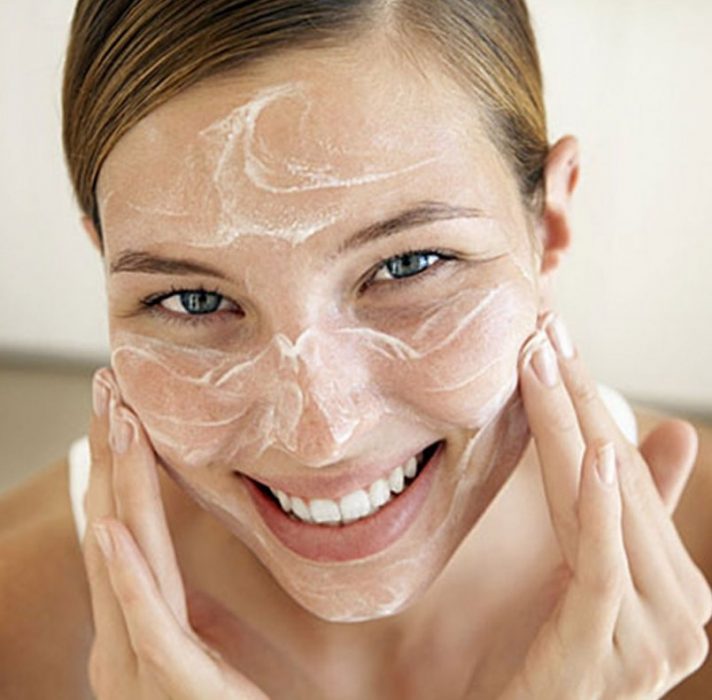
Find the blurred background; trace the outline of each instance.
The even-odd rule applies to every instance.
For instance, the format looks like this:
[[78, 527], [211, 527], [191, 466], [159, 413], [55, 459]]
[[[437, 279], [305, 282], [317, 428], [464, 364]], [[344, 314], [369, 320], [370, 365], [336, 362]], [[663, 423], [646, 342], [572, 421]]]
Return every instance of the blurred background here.
[[[712, 170], [712, 52], [709, 47], [712, 5], [708, 0], [529, 0], [543, 61], [552, 142], [565, 133], [577, 134], [582, 147], [582, 176], [576, 198], [574, 242], [558, 283], [560, 307], [598, 380], [621, 391], [631, 401], [686, 416], [712, 420], [712, 197], [709, 174]], [[90, 379], [93, 368], [107, 362], [107, 329], [100, 261], [81, 228], [62, 160], [60, 133], [60, 92], [62, 64], [73, 1], [0, 2], [0, 297], [6, 301], [0, 307], [0, 491], [65, 454], [71, 440], [85, 433], [90, 409]]]

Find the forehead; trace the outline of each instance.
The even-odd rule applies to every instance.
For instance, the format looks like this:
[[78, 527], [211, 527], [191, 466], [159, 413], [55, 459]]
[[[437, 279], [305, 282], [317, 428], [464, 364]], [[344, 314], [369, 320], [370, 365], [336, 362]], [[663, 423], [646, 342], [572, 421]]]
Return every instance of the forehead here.
[[241, 73], [231, 73], [199, 84], [155, 109], [123, 136], [103, 164], [97, 191], [101, 220], [110, 245], [112, 236], [151, 235], [151, 240], [178, 239], [200, 245], [229, 244], [236, 234], [277, 235], [299, 243], [340, 221], [363, 222], [364, 208], [374, 217], [409, 201], [442, 197], [455, 204], [496, 209], [503, 195], [512, 195], [514, 183], [498, 153], [485, 134], [476, 104], [438, 71], [426, 75], [381, 53], [331, 49], [290, 54]]

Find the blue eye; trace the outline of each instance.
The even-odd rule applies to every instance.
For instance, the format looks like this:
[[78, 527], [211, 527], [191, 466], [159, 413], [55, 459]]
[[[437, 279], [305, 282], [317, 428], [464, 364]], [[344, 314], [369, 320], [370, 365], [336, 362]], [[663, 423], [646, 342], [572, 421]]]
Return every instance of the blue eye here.
[[162, 303], [165, 308], [176, 313], [187, 313], [191, 315], [196, 315], [209, 314], [219, 310], [224, 300], [222, 296], [216, 293], [203, 290], [191, 290], [179, 292], [164, 299]]
[[386, 260], [378, 269], [372, 280], [375, 281], [384, 281], [404, 279], [418, 275], [428, 270], [440, 260], [452, 259], [452, 256], [448, 256], [434, 251], [415, 251], [402, 254]]
[[165, 293], [153, 296], [143, 300], [143, 305], [169, 318], [171, 317], [176, 320], [181, 316], [186, 320], [196, 320], [200, 317], [204, 317], [207, 321], [213, 314], [217, 317], [216, 312], [225, 310], [232, 311], [239, 311], [239, 307], [216, 291], [210, 291], [200, 288], [198, 289], [174, 289], [169, 293]]

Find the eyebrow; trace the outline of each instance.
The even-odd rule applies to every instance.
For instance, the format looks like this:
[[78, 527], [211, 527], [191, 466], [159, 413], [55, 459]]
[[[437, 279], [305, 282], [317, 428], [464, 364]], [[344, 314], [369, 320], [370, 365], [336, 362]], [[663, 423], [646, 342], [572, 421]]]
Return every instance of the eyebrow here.
[[468, 207], [455, 206], [444, 202], [434, 201], [423, 201], [386, 220], [373, 224], [358, 232], [341, 244], [335, 255], [340, 255], [347, 251], [378, 239], [391, 236], [402, 231], [438, 221], [468, 218], [480, 218], [485, 215], [480, 209]]
[[[333, 257], [341, 255], [348, 251], [379, 239], [394, 235], [402, 231], [438, 221], [468, 218], [480, 218], [484, 216], [483, 212], [477, 208], [457, 206], [437, 201], [422, 201], [383, 221], [372, 224], [354, 234], [340, 245]], [[227, 275], [210, 265], [187, 259], [166, 257], [133, 250], [125, 250], [117, 256], [110, 266], [111, 273], [128, 272], [181, 275], [200, 274], [228, 280]]]
[[194, 274], [211, 276], [227, 280], [229, 279], [225, 274], [216, 268], [196, 261], [155, 255], [139, 251], [127, 250], [120, 253], [110, 266], [110, 273], [128, 272], [179, 275], [190, 275]]

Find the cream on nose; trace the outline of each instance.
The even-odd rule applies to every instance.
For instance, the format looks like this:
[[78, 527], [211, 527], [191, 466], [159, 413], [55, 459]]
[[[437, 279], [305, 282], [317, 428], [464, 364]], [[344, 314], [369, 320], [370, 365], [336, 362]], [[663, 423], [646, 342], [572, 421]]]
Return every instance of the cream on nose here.
[[329, 416], [311, 397], [306, 396], [301, 415], [293, 430], [280, 441], [293, 457], [300, 463], [306, 466], [319, 467], [338, 461], [339, 457], [343, 452], [343, 447], [353, 433], [358, 421], [344, 421], [342, 416], [333, 421], [333, 416]]
[[379, 395], [377, 384], [371, 376], [367, 360], [352, 338], [311, 330], [300, 335], [296, 343], [292, 344], [283, 336], [278, 341], [282, 356], [279, 363], [281, 377], [275, 409], [274, 421], [276, 442], [296, 460], [307, 466], [320, 467], [338, 461], [346, 444], [356, 436], [373, 427], [382, 414], [384, 402]]

